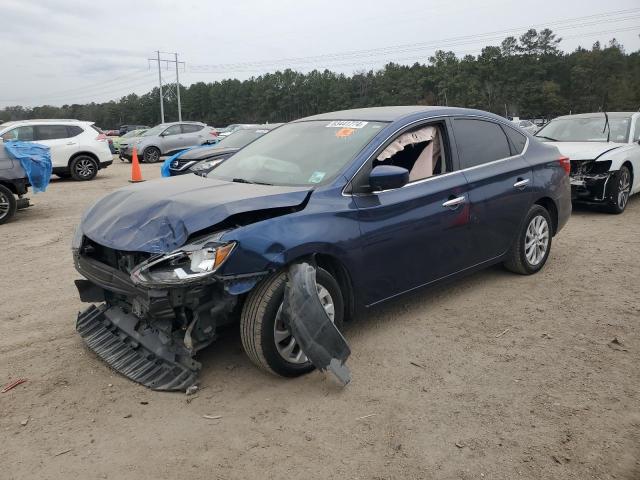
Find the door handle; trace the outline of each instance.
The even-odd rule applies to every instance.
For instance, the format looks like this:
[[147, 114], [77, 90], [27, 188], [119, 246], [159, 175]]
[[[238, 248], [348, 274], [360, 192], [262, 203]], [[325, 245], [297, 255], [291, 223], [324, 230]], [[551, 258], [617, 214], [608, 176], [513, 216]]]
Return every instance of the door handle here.
[[466, 200], [467, 199], [464, 196], [458, 197], [450, 199], [442, 204], [443, 207], [449, 208], [453, 210], [457, 209], [459, 205], [465, 202]]
[[67, 142], [66, 145], [69, 146], [76, 145], [76, 143], [74, 142]]
[[523, 189], [530, 181], [531, 180], [527, 178], [523, 179], [519, 178], [517, 182], [513, 185], [516, 188]]

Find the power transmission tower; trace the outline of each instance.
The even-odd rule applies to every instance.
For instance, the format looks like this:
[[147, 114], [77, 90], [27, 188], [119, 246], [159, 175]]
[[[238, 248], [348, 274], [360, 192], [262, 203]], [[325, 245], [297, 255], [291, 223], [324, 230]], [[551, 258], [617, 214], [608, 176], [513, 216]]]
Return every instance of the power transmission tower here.
[[[159, 85], [160, 101], [161, 123], [165, 122], [164, 113], [164, 97], [162, 80], [161, 65], [164, 61], [167, 71], [170, 63], [175, 63], [176, 77], [175, 86], [178, 110], [178, 121], [182, 121], [180, 92], [179, 75], [179, 65], [185, 66], [185, 62], [178, 61], [178, 54], [158, 51], [156, 51], [156, 58], [148, 58], [149, 66], [151, 62], [157, 62], [158, 64]], [[173, 55], [174, 59], [161, 58], [161, 54], [166, 55]]]

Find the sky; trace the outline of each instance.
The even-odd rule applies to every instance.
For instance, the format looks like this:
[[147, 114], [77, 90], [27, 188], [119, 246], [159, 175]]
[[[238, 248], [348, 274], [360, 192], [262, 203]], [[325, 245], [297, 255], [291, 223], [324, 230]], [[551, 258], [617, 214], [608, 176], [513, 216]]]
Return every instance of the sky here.
[[[146, 93], [158, 84], [158, 64], [148, 61], [160, 49], [163, 59], [172, 59], [175, 51], [184, 62], [179, 73], [181, 84], [216, 81], [228, 78], [243, 79], [284, 68], [306, 71], [326, 68], [345, 73], [379, 68], [390, 61], [409, 64], [416, 62], [426, 63], [436, 49], [451, 50], [459, 55], [478, 54], [484, 45], [498, 45], [506, 35], [518, 36], [529, 28], [550, 28], [563, 38], [560, 48], [570, 52], [580, 45], [588, 49], [597, 40], [604, 44], [614, 37], [630, 52], [640, 50], [640, 5], [637, 0], [517, 0], [452, 1], [448, 0], [399, 0], [395, 2], [376, 0], [224, 0], [112, 0], [99, 2], [83, 0], [0, 0], [0, 40], [3, 56], [0, 72], [0, 108], [10, 105], [30, 106], [96, 102], [118, 99], [129, 93]], [[163, 82], [175, 82], [175, 65], [162, 62]]]

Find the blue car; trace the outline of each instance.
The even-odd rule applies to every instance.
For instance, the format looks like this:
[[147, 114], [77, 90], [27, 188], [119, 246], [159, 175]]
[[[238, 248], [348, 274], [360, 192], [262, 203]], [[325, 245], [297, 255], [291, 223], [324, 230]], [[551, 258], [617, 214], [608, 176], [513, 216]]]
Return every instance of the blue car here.
[[[77, 316], [77, 330], [91, 348], [116, 370], [156, 390], [184, 389], [195, 382], [200, 366], [195, 353], [212, 343], [225, 326], [239, 324], [243, 346], [251, 361], [268, 372], [294, 377], [320, 366], [311, 352], [335, 350], [335, 330], [359, 312], [413, 290], [451, 280], [500, 262], [517, 274], [534, 274], [545, 266], [553, 239], [571, 215], [570, 163], [555, 147], [543, 144], [502, 117], [481, 111], [459, 108], [404, 106], [349, 110], [322, 114], [291, 122], [254, 141], [205, 176], [187, 175], [127, 187], [108, 194], [86, 211], [72, 245], [76, 269], [85, 278], [76, 282], [82, 300], [95, 304]], [[306, 298], [326, 325], [309, 328], [285, 291], [303, 291], [291, 271], [300, 264], [315, 274], [315, 292]]]

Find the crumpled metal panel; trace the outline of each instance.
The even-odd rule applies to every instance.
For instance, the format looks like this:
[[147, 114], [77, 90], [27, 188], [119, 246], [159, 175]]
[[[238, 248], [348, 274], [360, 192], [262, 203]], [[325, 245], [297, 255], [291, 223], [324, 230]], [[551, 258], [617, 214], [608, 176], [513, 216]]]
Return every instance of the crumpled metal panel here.
[[303, 203], [311, 189], [307, 187], [286, 187], [229, 182], [195, 175], [185, 175], [167, 179], [154, 180], [125, 187], [108, 194], [85, 211], [80, 227], [84, 235], [101, 245], [117, 250], [153, 253], [166, 253], [178, 248], [184, 244], [190, 235], [219, 223], [233, 215], [246, 212], [276, 208], [295, 207]]

